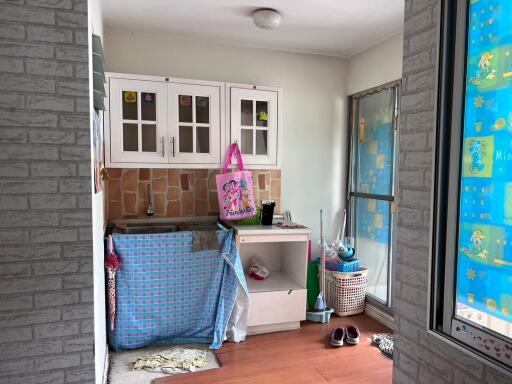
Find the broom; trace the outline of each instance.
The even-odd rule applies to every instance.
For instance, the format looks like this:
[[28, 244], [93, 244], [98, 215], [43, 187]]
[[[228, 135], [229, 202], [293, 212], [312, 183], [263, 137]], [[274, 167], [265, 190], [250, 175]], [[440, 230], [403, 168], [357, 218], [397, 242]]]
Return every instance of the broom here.
[[321, 246], [320, 255], [320, 293], [315, 303], [314, 308], [317, 311], [325, 311], [324, 291], [325, 293], [325, 255], [323, 229], [323, 209], [320, 209], [320, 235], [321, 241], [320, 248]]

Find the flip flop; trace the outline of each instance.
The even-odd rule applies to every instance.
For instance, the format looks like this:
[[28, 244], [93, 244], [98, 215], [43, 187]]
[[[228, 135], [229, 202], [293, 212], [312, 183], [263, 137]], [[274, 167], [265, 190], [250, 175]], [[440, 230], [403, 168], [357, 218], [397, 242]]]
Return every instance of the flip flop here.
[[360, 333], [359, 329], [357, 327], [353, 325], [348, 325], [345, 330], [346, 334], [346, 338], [345, 339], [347, 343], [352, 345], [356, 345], [359, 343]]

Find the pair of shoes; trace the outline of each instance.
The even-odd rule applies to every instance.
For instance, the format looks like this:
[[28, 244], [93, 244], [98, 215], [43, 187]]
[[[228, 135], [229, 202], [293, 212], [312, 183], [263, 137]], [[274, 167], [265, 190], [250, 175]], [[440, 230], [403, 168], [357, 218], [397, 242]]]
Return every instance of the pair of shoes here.
[[380, 333], [372, 336], [372, 343], [377, 345], [382, 353], [384, 355], [389, 358], [393, 358], [394, 343], [394, 339], [392, 334], [384, 333]]
[[337, 328], [333, 330], [331, 337], [330, 344], [335, 347], [340, 347], [344, 345], [344, 340], [348, 344], [355, 345], [359, 343], [360, 332], [358, 328], [354, 325], [350, 325], [345, 328]]

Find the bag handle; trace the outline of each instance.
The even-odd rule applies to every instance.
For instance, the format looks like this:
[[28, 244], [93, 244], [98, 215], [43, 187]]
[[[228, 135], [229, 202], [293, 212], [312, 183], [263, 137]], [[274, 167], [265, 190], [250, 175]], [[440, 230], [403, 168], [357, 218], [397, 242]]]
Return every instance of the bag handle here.
[[236, 154], [238, 162], [238, 167], [240, 171], [244, 171], [244, 166], [240, 150], [237, 143], [236, 142], [231, 145], [227, 156], [225, 160], [224, 170], [223, 173], [226, 174], [228, 169], [231, 164], [231, 161], [233, 154]]

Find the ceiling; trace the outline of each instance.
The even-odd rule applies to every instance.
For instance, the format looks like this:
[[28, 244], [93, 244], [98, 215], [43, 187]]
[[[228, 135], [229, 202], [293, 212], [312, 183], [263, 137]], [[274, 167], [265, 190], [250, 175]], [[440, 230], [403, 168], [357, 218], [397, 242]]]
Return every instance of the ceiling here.
[[[277, 49], [345, 57], [354, 55], [401, 31], [403, 26], [404, 0], [202, 0], [102, 0], [105, 28], [139, 32], [162, 34], [174, 37], [263, 48]], [[281, 26], [275, 30], [260, 30], [252, 24], [251, 13], [258, 8], [273, 8], [279, 11], [283, 17]]]

